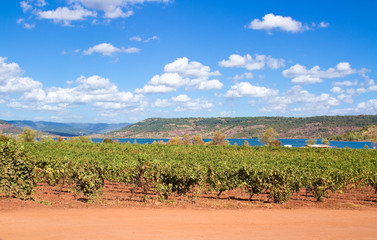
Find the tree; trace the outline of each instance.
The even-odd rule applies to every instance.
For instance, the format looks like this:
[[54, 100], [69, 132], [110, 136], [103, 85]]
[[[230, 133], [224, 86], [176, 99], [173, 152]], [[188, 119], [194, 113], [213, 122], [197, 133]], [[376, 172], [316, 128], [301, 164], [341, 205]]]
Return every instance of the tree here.
[[26, 127], [25, 127], [22, 133], [18, 135], [19, 141], [24, 142], [34, 142], [36, 141], [37, 131], [35, 130], [30, 129], [32, 128]]
[[312, 139], [308, 139], [305, 141], [306, 145], [312, 145], [316, 144], [317, 140], [317, 139], [310, 138]]
[[57, 139], [57, 142], [64, 142], [66, 140], [62, 137], [60, 135]]
[[329, 145], [330, 145], [330, 143], [328, 139], [324, 138], [322, 140], [322, 144]]
[[205, 144], [201, 136], [193, 136], [193, 144], [196, 145], [204, 145]]
[[189, 135], [187, 134], [185, 134], [183, 140], [183, 144], [186, 145], [191, 145], [192, 143], [192, 141]]
[[249, 142], [246, 140], [244, 140], [243, 145], [244, 146], [250, 146]]
[[269, 144], [275, 141], [278, 141], [277, 137], [280, 135], [271, 127], [267, 129], [262, 135], [260, 141], [261, 142], [266, 145], [271, 145]]
[[212, 139], [213, 146], [214, 145], [226, 145], [227, 143], [226, 139], [225, 141], [226, 135], [222, 133], [219, 131], [215, 132], [215, 133]]
[[182, 144], [182, 139], [180, 137], [176, 136], [174, 138], [169, 140], [167, 143], [168, 144], [174, 145], [178, 145]]

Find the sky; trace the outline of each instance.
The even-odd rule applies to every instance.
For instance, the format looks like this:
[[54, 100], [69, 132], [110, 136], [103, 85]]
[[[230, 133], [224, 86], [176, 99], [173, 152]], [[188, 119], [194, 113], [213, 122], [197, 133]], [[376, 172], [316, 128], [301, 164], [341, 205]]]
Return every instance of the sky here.
[[134, 122], [153, 117], [173, 118], [188, 117], [238, 117], [271, 116], [301, 117], [327, 115], [344, 115], [377, 114], [377, 1], [371, 0], [296, 1], [208, 0], [204, 1], [192, 0], [8, 0], [0, 2], [0, 119], [69, 122]]

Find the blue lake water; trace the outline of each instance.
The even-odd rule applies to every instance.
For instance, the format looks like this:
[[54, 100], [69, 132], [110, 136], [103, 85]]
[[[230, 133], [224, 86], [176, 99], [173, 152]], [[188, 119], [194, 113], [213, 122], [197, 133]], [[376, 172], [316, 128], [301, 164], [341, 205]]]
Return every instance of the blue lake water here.
[[[370, 148], [372, 148], [371, 142], [364, 142], [342, 141], [330, 141], [330, 146], [332, 146], [338, 148], [344, 148], [349, 147], [347, 148], [362, 149], [366, 145]], [[154, 142], [155, 141], [162, 141], [166, 142], [170, 139], [152, 139], [140, 138], [136, 139], [132, 138], [133, 139], [116, 139], [120, 141], [118, 142], [124, 143], [126, 142], [133, 143], [144, 144], [150, 144]], [[239, 145], [243, 145], [244, 141], [246, 140], [248, 141], [250, 146], [262, 146], [263, 144], [257, 139], [226, 139], [228, 140], [230, 144], [234, 145], [236, 143]], [[279, 139], [282, 143], [282, 145], [292, 145], [292, 147], [301, 147], [305, 146], [305, 141], [308, 139]], [[102, 142], [104, 138], [93, 138], [92, 141], [98, 143]], [[210, 139], [203, 139], [204, 142], [208, 142], [212, 140]], [[317, 144], [321, 143], [321, 139], [317, 139]]]

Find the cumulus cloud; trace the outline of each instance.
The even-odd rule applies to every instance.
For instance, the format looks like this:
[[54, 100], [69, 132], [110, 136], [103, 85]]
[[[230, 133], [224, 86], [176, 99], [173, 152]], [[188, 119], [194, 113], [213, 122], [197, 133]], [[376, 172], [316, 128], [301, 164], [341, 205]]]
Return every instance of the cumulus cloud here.
[[250, 71], [255, 70], [259, 70], [263, 69], [266, 65], [271, 69], [277, 69], [285, 66], [284, 63], [284, 59], [278, 59], [274, 58], [269, 55], [268, 56], [255, 54], [255, 55], [254, 59], [250, 54], [247, 54], [243, 56], [237, 54], [233, 54], [229, 56], [228, 60], [223, 60], [219, 62], [219, 66], [224, 67], [236, 67], [245, 68]]
[[269, 33], [273, 30], [277, 29], [282, 31], [294, 33], [301, 32], [307, 30], [313, 30], [315, 27], [320, 28], [327, 28], [329, 25], [329, 23], [322, 21], [322, 22], [318, 24], [312, 23], [312, 28], [307, 25], [308, 24], [303, 24], [302, 22], [292, 19], [293, 18], [289, 16], [283, 17], [285, 16], [275, 15], [272, 13], [270, 13], [263, 16], [262, 20], [258, 19], [254, 19], [247, 27], [250, 29], [257, 30], [264, 30], [268, 32]]
[[72, 3], [81, 4], [87, 8], [92, 9], [98, 10], [104, 12], [104, 17], [112, 19], [117, 18], [125, 18], [130, 16], [134, 13], [132, 12], [134, 11], [130, 10], [130, 6], [138, 4], [143, 4], [149, 2], [160, 2], [167, 3], [170, 1], [166, 0], [105, 0], [68, 0]]
[[253, 73], [249, 72], [245, 72], [247, 73], [241, 74], [242, 75], [236, 74], [233, 78], [233, 80], [238, 81], [244, 79], [253, 79], [254, 76]]
[[175, 109], [176, 112], [194, 112], [206, 110], [206, 111], [210, 111], [214, 106], [215, 105], [207, 100], [206, 100], [199, 98], [195, 99], [191, 99], [188, 101], [181, 101]]
[[35, 28], [35, 24], [31, 23], [29, 23], [25, 22], [25, 20], [21, 18], [17, 20], [17, 23], [22, 25], [25, 29], [31, 29]]
[[92, 47], [87, 50], [83, 51], [83, 54], [86, 55], [90, 55], [94, 53], [99, 53], [103, 55], [104, 56], [111, 56], [115, 53], [135, 53], [140, 52], [140, 49], [138, 48], [133, 47], [123, 48], [125, 47], [118, 48], [109, 43], [102, 43]]
[[65, 88], [53, 87], [45, 89], [39, 88], [33, 89], [33, 90], [23, 94], [20, 100], [25, 101], [32, 104], [35, 103], [41, 106], [45, 106], [56, 107], [63, 106], [67, 108], [73, 107], [84, 104], [91, 104], [95, 107], [104, 110], [117, 110], [121, 109], [123, 110], [139, 108], [140, 106], [144, 105], [144, 97], [141, 95], [134, 94], [130, 92], [119, 91], [116, 85], [108, 79], [95, 75], [94, 76], [88, 77], [80, 76], [74, 83], [76, 86], [69, 88]]
[[165, 65], [163, 74], [153, 76], [151, 80], [143, 88], [134, 90], [137, 93], [164, 93], [176, 91], [178, 88], [183, 87], [190, 89], [205, 90], [220, 89], [224, 86], [219, 80], [215, 79], [209, 79], [209, 77], [214, 76], [221, 75], [218, 71], [211, 72], [210, 67], [204, 65], [198, 62], [192, 61], [185, 57], [176, 59], [174, 62]]
[[172, 105], [170, 101], [167, 99], [157, 99], [152, 105], [152, 107], [155, 107], [164, 108], [168, 107]]
[[239, 82], [241, 83], [237, 83], [234, 85], [226, 92], [225, 97], [228, 98], [252, 97], [262, 98], [265, 97], [273, 96], [278, 94], [278, 90], [276, 90], [264, 87], [255, 86], [251, 84], [248, 82]]
[[321, 70], [319, 66], [315, 66], [308, 70], [304, 65], [297, 64], [287, 69], [282, 72], [283, 76], [287, 78], [292, 78], [291, 82], [296, 84], [317, 83], [323, 82], [323, 79], [330, 78], [339, 78], [358, 73], [360, 74], [366, 71], [364, 69], [358, 70], [351, 68], [351, 65], [347, 62], [342, 62], [337, 64], [335, 68], [330, 68], [327, 70]]
[[172, 101], [177, 102], [187, 102], [191, 100], [192, 99], [185, 94], [182, 94], [175, 97], [172, 97]]
[[362, 102], [357, 105], [357, 107], [359, 111], [367, 111], [368, 113], [377, 111], [377, 99], [371, 99], [365, 102]]
[[34, 89], [42, 87], [41, 83], [32, 79], [28, 77], [23, 77], [23, 72], [17, 63], [7, 63], [7, 58], [0, 57], [0, 94], [5, 94], [20, 93], [33, 90]]
[[316, 108], [328, 109], [332, 106], [336, 106], [340, 104], [339, 100], [329, 94], [325, 93], [318, 95], [313, 94], [304, 89], [300, 85], [295, 85], [281, 96], [276, 96], [266, 99], [266, 106], [260, 109], [264, 112], [273, 112], [286, 113], [289, 106], [296, 104], [304, 104], [304, 107], [301, 108], [299, 107], [293, 108], [292, 111], [299, 111], [300, 108], [304, 113], [310, 111]]
[[88, 17], [96, 17], [98, 13], [85, 9], [78, 5], [76, 5], [71, 8], [65, 7], [58, 7], [58, 8], [54, 10], [42, 11], [38, 11], [38, 16], [43, 19], [47, 19], [52, 20], [57, 23], [63, 23], [63, 25], [69, 26], [72, 20], [73, 21], [79, 21], [84, 20]]
[[[134, 14], [133, 8], [135, 8], [135, 5], [140, 5], [149, 2], [164, 3], [168, 3], [168, 0], [69, 0], [63, 1], [65, 4], [54, 9], [45, 10], [44, 8], [47, 4], [45, 0], [22, 0], [20, 5], [24, 13], [29, 13], [36, 16], [40, 19], [49, 19], [54, 21], [54, 23], [61, 23], [65, 26], [72, 26], [71, 21], [79, 21], [86, 20], [90, 17], [94, 18], [91, 23], [96, 23], [98, 18], [104, 18], [108, 20], [120, 18], [126, 18]], [[155, 36], [145, 40], [146, 41], [150, 41], [155, 39]]]

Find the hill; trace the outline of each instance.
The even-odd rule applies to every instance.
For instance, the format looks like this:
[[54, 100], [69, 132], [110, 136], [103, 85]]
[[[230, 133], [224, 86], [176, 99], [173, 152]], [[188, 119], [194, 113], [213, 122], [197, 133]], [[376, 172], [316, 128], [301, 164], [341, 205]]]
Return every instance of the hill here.
[[101, 134], [116, 130], [124, 127], [130, 124], [128, 123], [109, 124], [103, 123], [62, 123], [42, 121], [20, 121], [17, 120], [13, 121], [8, 121], [6, 122], [18, 128], [30, 127], [31, 128], [45, 133], [62, 136], [75, 136], [95, 134]]
[[151, 118], [128, 126], [124, 128], [110, 133], [108, 136], [127, 138], [170, 138], [176, 136], [183, 136], [184, 134], [195, 135], [200, 135], [205, 138], [211, 138], [216, 131], [222, 131], [229, 138], [258, 138], [267, 128], [272, 127], [279, 133], [281, 138], [322, 138], [342, 134], [348, 131], [357, 130], [369, 125], [377, 124], [377, 115], [360, 115], [358, 116], [325, 116], [298, 118], [290, 117], [249, 117], [227, 118]]
[[368, 126], [361, 128], [363, 129], [353, 131], [349, 131], [345, 133], [340, 135], [332, 136], [328, 139], [333, 140], [352, 141], [358, 140], [359, 141], [363, 140], [366, 141], [377, 141], [377, 125], [370, 125], [372, 126]]
[[0, 120], [0, 134], [2, 134], [12, 136], [16, 135], [22, 132], [22, 129], [16, 127], [4, 121]]

